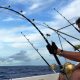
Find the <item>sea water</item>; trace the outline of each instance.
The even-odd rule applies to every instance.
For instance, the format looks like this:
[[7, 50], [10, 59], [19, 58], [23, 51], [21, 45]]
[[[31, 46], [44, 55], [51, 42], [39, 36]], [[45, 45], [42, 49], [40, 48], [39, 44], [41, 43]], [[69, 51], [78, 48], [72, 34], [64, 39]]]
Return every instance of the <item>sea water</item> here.
[[48, 66], [0, 66], [0, 80], [8, 80], [14, 78], [28, 77], [32, 76], [41, 75], [50, 74], [54, 72], [50, 70]]

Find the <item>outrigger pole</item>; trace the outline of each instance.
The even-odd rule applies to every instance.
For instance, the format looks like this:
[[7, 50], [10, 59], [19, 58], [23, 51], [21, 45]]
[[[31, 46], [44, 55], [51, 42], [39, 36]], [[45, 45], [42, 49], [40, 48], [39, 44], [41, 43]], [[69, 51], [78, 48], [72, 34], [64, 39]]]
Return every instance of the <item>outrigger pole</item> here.
[[71, 25], [80, 33], [80, 32], [69, 20], [65, 17], [57, 10], [54, 8], [55, 11], [59, 14]]
[[45, 62], [47, 64], [51, 71], [55, 72], [51, 67], [51, 66], [46, 60], [40, 53], [37, 48], [35, 48], [28, 38], [21, 32], [21, 35], [22, 33], [23, 37], [25, 37], [25, 38], [31, 45], [36, 51]]

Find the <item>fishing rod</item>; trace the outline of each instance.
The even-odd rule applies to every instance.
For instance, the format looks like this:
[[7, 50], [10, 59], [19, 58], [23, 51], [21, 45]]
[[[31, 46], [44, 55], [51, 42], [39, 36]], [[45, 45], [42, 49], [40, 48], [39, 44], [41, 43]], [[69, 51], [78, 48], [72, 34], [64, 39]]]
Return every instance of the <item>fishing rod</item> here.
[[[14, 12], [17, 14], [21, 16], [27, 21], [31, 24], [38, 30], [39, 33], [39, 32], [47, 44], [47, 45], [51, 46], [51, 44], [48, 42], [48, 40], [45, 38], [44, 34], [39, 30], [38, 27], [28, 18], [25, 15], [15, 10], [10, 8], [10, 7], [2, 7], [1, 5], [0, 8], [6, 9], [7, 10]], [[59, 66], [62, 71], [63, 66], [62, 65], [57, 56], [56, 53], [54, 53], [53, 50], [52, 53], [49, 52], [50, 54], [53, 54], [55, 59]], [[22, 12], [22, 11], [21, 11]], [[49, 50], [48, 50], [49, 51]]]
[[[23, 14], [15, 10], [10, 8], [11, 7], [6, 8], [8, 7], [4, 7], [0, 6], [0, 8], [2, 8], [16, 13], [17, 14], [21, 16], [27, 21], [35, 27], [41, 35], [47, 44], [48, 46], [52, 47], [56, 46], [55, 45], [54, 41], [52, 45], [48, 42], [48, 41], [44, 35], [33, 22]], [[65, 74], [65, 71], [63, 71], [63, 67], [56, 54], [55, 52], [54, 54], [54, 50], [50, 51], [48, 50], [50, 54], [52, 54], [53, 55], [55, 59], [58, 64], [61, 71], [59, 72], [62, 72], [62, 70]], [[65, 76], [67, 76], [66, 73]], [[22, 12], [22, 11], [21, 10], [21, 12]], [[48, 49], [48, 48], [47, 47], [47, 49]], [[53, 48], [53, 49], [54, 49], [55, 48]], [[67, 79], [68, 79], [68, 78], [67, 77]]]
[[69, 20], [65, 17], [57, 10], [54, 8], [54, 10], [62, 16], [67, 22], [71, 25], [80, 33], [80, 32]]
[[34, 47], [32, 43], [31, 43], [29, 39], [27, 39], [27, 38], [21, 31], [22, 36], [26, 37], [25, 38], [31, 45], [36, 51], [45, 62], [48, 66], [50, 69], [50, 70], [55, 72], [51, 67], [51, 66], [46, 60], [40, 53], [37, 48]]
[[[69, 43], [72, 47], [80, 52], [80, 50], [79, 50], [71, 43], [67, 40], [65, 39], [67, 38], [65, 38], [58, 33], [59, 32], [61, 32], [52, 28], [53, 31], [54, 31], [62, 37], [65, 41]], [[48, 27], [51, 28], [51, 27], [48, 26], [50, 25], [44, 24]]]

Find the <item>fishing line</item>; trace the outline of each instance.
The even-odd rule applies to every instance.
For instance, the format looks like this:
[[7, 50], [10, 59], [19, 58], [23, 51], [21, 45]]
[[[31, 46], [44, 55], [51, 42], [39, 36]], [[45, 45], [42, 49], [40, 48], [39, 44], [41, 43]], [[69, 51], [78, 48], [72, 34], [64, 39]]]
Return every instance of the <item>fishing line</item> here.
[[70, 26], [75, 24], [76, 23], [71, 23], [71, 24], [61, 28], [60, 28], [56, 30], [61, 30]]
[[[54, 31], [56, 31], [67, 36], [77, 40], [80, 41], [80, 39], [79, 39], [75, 37], [65, 33], [61, 31], [55, 29], [49, 26], [45, 23], [41, 24], [42, 23], [35, 23], [41, 25], [42, 25], [42, 26], [50, 29]], [[72, 24], [74, 24], [73, 22]], [[68, 26], [70, 26], [69, 24]], [[43, 26], [43, 24], [44, 24], [44, 25]]]
[[52, 29], [50, 30], [56, 31], [67, 36], [68, 36], [77, 40], [80, 41], [80, 39], [77, 38], [67, 34], [61, 31], [59, 31], [51, 27], [50, 27], [46, 24], [45, 24], [47, 28]]

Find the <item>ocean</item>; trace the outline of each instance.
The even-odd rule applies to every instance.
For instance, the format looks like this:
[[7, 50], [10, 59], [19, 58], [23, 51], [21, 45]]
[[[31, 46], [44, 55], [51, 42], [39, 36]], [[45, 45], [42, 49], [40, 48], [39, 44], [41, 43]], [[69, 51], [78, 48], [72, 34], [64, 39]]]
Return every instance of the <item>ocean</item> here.
[[33, 76], [39, 75], [50, 74], [54, 72], [50, 70], [48, 66], [0, 66], [0, 80], [8, 80], [14, 78], [28, 77]]

